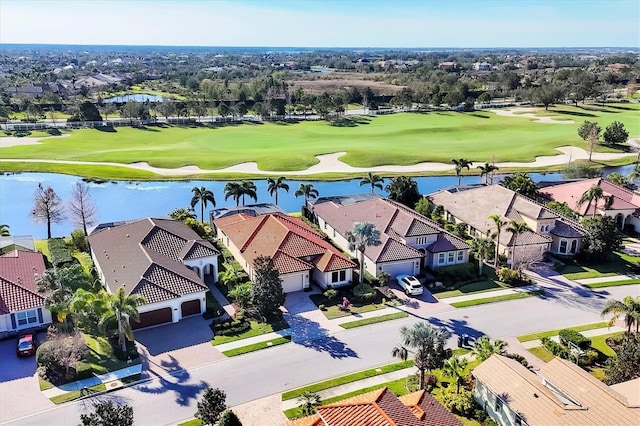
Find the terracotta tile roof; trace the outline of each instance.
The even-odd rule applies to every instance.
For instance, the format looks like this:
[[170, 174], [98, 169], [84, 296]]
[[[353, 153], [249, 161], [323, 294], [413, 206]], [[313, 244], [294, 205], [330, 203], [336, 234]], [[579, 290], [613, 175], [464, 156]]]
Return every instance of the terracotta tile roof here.
[[514, 360], [498, 355], [494, 355], [473, 370], [473, 375], [494, 394], [501, 396], [505, 404], [522, 415], [530, 426], [541, 425], [625, 425], [640, 424], [640, 408], [633, 408], [628, 405], [626, 399], [612, 389], [572, 363], [556, 358], [543, 366], [537, 374], [530, 371]]
[[413, 248], [385, 235], [380, 238], [382, 243], [378, 246], [370, 246], [365, 249], [365, 255], [375, 262], [386, 262], [410, 259], [418, 259], [423, 257], [422, 253]]
[[315, 267], [319, 270], [325, 272], [340, 269], [355, 268], [356, 264], [325, 240], [323, 236], [301, 220], [284, 214], [271, 214], [253, 217], [239, 214], [214, 221], [214, 225], [239, 248], [245, 260], [250, 264], [259, 256], [263, 255], [272, 257], [278, 270], [282, 274], [311, 270]]
[[218, 255], [218, 251], [207, 241], [202, 239], [191, 229], [181, 222], [165, 219], [147, 218], [110, 227], [105, 227], [89, 236], [92, 252], [105, 278], [105, 283], [112, 293], [124, 285], [128, 294], [134, 293], [143, 294], [149, 304], [188, 294], [206, 291], [207, 287], [195, 272], [183, 264], [181, 261]]
[[290, 426], [314, 426], [318, 425], [327, 426], [461, 426], [462, 424], [430, 395], [422, 391], [399, 398], [394, 395], [387, 387], [380, 389], [317, 408], [317, 414], [287, 423]]
[[464, 241], [457, 237], [446, 233], [442, 233], [438, 235], [437, 239], [434, 243], [427, 247], [427, 250], [434, 253], [457, 250], [468, 249], [469, 245]]
[[7, 314], [12, 312], [43, 307], [45, 296], [37, 291], [36, 280], [37, 276], [42, 275], [46, 269], [42, 253], [25, 250], [14, 250], [1, 256], [0, 257], [0, 315]]
[[549, 232], [552, 234], [560, 237], [573, 238], [578, 238], [582, 237], [587, 234], [576, 227], [573, 227], [561, 221], [557, 220], [556, 219], [554, 228]]
[[592, 186], [597, 185], [601, 187], [605, 195], [614, 197], [612, 206], [606, 210], [638, 210], [640, 207], [640, 194], [614, 184], [602, 178], [594, 178], [543, 187], [541, 191], [554, 200], [560, 202], [566, 202], [573, 210], [577, 211], [584, 216], [595, 213], [598, 214], [599, 210], [603, 210], [605, 205], [605, 199], [599, 200], [597, 207], [592, 203], [587, 202], [578, 207], [578, 202], [584, 193], [589, 190]]

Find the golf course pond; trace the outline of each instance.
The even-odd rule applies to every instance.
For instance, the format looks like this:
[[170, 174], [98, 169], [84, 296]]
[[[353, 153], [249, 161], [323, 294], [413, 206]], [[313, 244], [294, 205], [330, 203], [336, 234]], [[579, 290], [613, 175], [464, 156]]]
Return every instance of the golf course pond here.
[[[140, 182], [110, 181], [102, 183], [89, 182], [90, 195], [97, 208], [97, 218], [99, 222], [109, 222], [147, 217], [164, 217], [174, 209], [188, 207], [192, 196], [191, 188], [204, 186], [214, 193], [217, 207], [234, 206], [234, 199], [225, 200], [224, 186], [228, 183], [224, 181], [212, 181], [192, 180], [188, 181], [150, 181]], [[33, 196], [38, 184], [52, 187], [65, 204], [70, 200], [72, 187], [80, 178], [76, 176], [50, 173], [16, 173], [0, 175], [0, 223], [9, 225], [12, 235], [32, 235], [37, 239], [46, 238], [46, 225], [33, 223], [29, 214], [33, 204]], [[302, 197], [295, 198], [294, 193], [301, 183], [311, 183], [319, 192], [320, 196], [352, 194], [370, 191], [370, 186], [360, 186], [360, 179], [340, 181], [305, 181], [287, 180], [289, 192], [280, 190], [278, 195], [279, 207], [288, 212], [299, 212], [303, 201]], [[456, 185], [458, 179], [454, 176], [439, 176], [437, 177], [415, 177], [419, 190], [423, 194], [428, 194], [444, 188]], [[253, 180], [257, 188], [258, 202], [273, 203], [275, 199], [267, 192], [267, 180]], [[66, 236], [75, 228], [69, 220], [61, 224], [52, 224], [53, 236]], [[535, 181], [552, 180], [560, 180], [564, 177], [559, 173], [529, 173]], [[463, 176], [462, 184], [473, 184], [482, 182], [479, 176]], [[607, 169], [606, 173], [616, 172], [628, 174], [633, 165]], [[497, 183], [503, 177], [496, 175], [494, 179]], [[382, 195], [388, 195], [383, 191], [375, 190]], [[254, 200], [247, 200], [248, 205]], [[200, 209], [196, 207], [198, 214]]]

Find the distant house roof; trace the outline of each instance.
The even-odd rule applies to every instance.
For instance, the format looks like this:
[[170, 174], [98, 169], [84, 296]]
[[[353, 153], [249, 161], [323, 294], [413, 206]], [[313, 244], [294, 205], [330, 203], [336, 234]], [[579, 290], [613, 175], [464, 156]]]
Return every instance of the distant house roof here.
[[43, 274], [46, 268], [43, 255], [38, 252], [17, 249], [0, 256], [0, 314], [7, 314], [12, 312], [41, 307], [44, 305], [44, 295], [38, 292], [36, 283], [37, 277]]
[[352, 268], [356, 267], [355, 263], [325, 240], [322, 235], [298, 218], [279, 213], [255, 216], [240, 213], [232, 216], [227, 216], [215, 221], [215, 226], [229, 238], [240, 251], [247, 262], [252, 265], [256, 257], [263, 256], [272, 257], [276, 267], [281, 274], [293, 273], [313, 269], [314, 267], [323, 272]]
[[626, 398], [585, 371], [572, 363], [557, 357], [547, 363], [536, 373], [529, 370], [516, 361], [499, 355], [493, 355], [473, 370], [473, 375], [494, 394], [499, 396], [511, 409], [519, 413], [528, 425], [627, 425], [640, 424], [640, 406], [632, 407]]
[[276, 205], [267, 203], [262, 203], [258, 204], [254, 204], [242, 206], [216, 208], [210, 211], [210, 217], [211, 221], [225, 217], [241, 213], [253, 216], [275, 213], [280, 213], [285, 214], [286, 212]]
[[[465, 189], [459, 188], [442, 190], [427, 196], [434, 204], [443, 206], [445, 210], [480, 232], [487, 234], [494, 231], [495, 223], [488, 216], [495, 215], [514, 221], [523, 221], [525, 217], [535, 220], [553, 220], [554, 226], [549, 232], [553, 234], [567, 237], [572, 236], [579, 237], [584, 235], [580, 225], [569, 221], [545, 206], [500, 185], [482, 185]], [[536, 232], [527, 231], [522, 234], [516, 236], [508, 232], [500, 232], [500, 243], [504, 246], [536, 244], [542, 244], [550, 242], [550, 237]]]
[[363, 394], [335, 403], [317, 407], [317, 414], [285, 423], [289, 426], [462, 426], [461, 422], [427, 392], [423, 390], [397, 398], [387, 387]]
[[592, 187], [596, 185], [602, 188], [604, 195], [609, 196], [613, 196], [613, 202], [610, 206], [606, 208], [607, 211], [622, 210], [634, 210], [637, 212], [640, 207], [640, 194], [617, 185], [602, 178], [594, 178], [546, 186], [540, 191], [545, 195], [558, 202], [566, 202], [569, 207], [584, 216], [586, 216], [594, 213], [598, 214], [598, 210], [605, 210], [605, 199], [599, 199], [597, 207], [594, 203], [586, 202], [578, 207], [578, 202], [584, 193]]
[[97, 230], [88, 237], [94, 258], [103, 274], [110, 291], [115, 293], [120, 287], [125, 287], [127, 294], [141, 294], [149, 304], [172, 299], [183, 295], [205, 291], [207, 288], [196, 273], [181, 262], [188, 260], [216, 256], [220, 253], [207, 241], [202, 239], [191, 229], [181, 222], [167, 219], [147, 218]]
[[409, 237], [432, 235], [437, 235], [437, 241], [426, 249], [434, 252], [458, 249], [468, 249], [469, 245], [464, 241], [440, 228], [438, 224], [401, 204], [374, 194], [361, 194], [349, 196], [322, 197], [312, 201], [313, 212], [320, 217], [342, 235], [351, 230], [355, 223], [364, 222], [372, 223], [381, 233], [381, 245], [367, 247], [365, 251], [367, 257], [376, 262], [384, 262], [422, 257], [422, 253], [405, 244], [403, 240]]

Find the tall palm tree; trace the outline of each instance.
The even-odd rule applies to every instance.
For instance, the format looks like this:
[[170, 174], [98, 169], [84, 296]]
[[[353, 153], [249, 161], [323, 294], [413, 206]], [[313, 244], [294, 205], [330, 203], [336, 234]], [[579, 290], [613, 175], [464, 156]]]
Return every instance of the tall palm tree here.
[[452, 159], [451, 162], [455, 165], [455, 169], [456, 175], [458, 179], [458, 183], [457, 186], [460, 186], [461, 182], [462, 173], [462, 169], [465, 168], [469, 170], [473, 162], [469, 160], [462, 158], [458, 159]]
[[191, 200], [190, 205], [193, 210], [196, 204], [200, 203], [201, 207], [201, 222], [204, 222], [204, 209], [210, 201], [215, 208], [216, 204], [213, 192], [204, 187], [196, 187], [192, 188], [193, 196]]
[[499, 168], [493, 164], [487, 163], [483, 164], [485, 165], [477, 166], [477, 167], [481, 172], [480, 178], [481, 176], [481, 179], [484, 175], [485, 181], [485, 185], [489, 185], [489, 177], [490, 179], [490, 183], [493, 184], [493, 176], [494, 172], [499, 170]]
[[497, 232], [496, 231], [495, 250], [494, 263], [494, 267], [498, 267], [499, 250], [501, 230], [502, 230], [503, 226], [507, 225], [508, 221], [503, 220], [501, 216], [497, 214], [493, 214], [488, 217], [493, 220], [496, 226]]
[[139, 322], [139, 317], [138, 306], [145, 303], [145, 299], [141, 295], [135, 294], [127, 295], [123, 287], [120, 287], [115, 294], [107, 294], [105, 304], [108, 310], [103, 315], [100, 321], [100, 325], [109, 329], [115, 322], [117, 326], [118, 339], [122, 351], [126, 353], [126, 339], [133, 341], [133, 333], [130, 322], [130, 318]]
[[380, 232], [373, 223], [363, 222], [354, 224], [352, 230], [346, 232], [345, 236], [349, 244], [349, 250], [353, 251], [357, 250], [360, 254], [360, 263], [359, 280], [362, 285], [364, 282], [364, 253], [367, 247], [372, 246], [377, 246], [381, 244], [380, 236]]
[[321, 404], [321, 400], [319, 395], [315, 392], [305, 391], [296, 400], [301, 403], [300, 407], [300, 411], [303, 416], [308, 416], [312, 415], [316, 413], [316, 407]]
[[400, 330], [401, 339], [402, 343], [394, 347], [391, 355], [406, 361], [411, 353], [416, 366], [420, 373], [419, 385], [420, 389], [424, 389], [425, 383], [424, 378], [425, 372], [441, 366], [444, 358], [446, 341], [449, 337], [449, 333], [445, 329], [437, 328], [423, 321], [416, 323], [411, 326], [402, 326]]
[[456, 384], [456, 393], [459, 393], [460, 385], [464, 383], [466, 377], [465, 372], [468, 362], [469, 361], [465, 358], [453, 356], [444, 362], [442, 369], [442, 373], [444, 377], [448, 377], [453, 378]]
[[10, 236], [9, 225], [5, 224], [0, 224], [0, 236]]
[[477, 237], [479, 238], [474, 238], [471, 244], [472, 250], [475, 254], [477, 258], [478, 262], [478, 272], [481, 276], [484, 263], [484, 260], [488, 258], [493, 251], [494, 244], [491, 239], [482, 237]]
[[507, 231], [513, 234], [513, 240], [512, 261], [512, 270], [515, 265], [515, 251], [517, 244], [516, 245], [518, 236], [526, 232], [531, 230], [527, 224], [523, 221], [511, 221], [508, 226]]
[[370, 185], [371, 189], [371, 193], [374, 193], [375, 188], [377, 188], [381, 190], [383, 189], [383, 185], [384, 179], [378, 175], [371, 173], [373, 172], [368, 172], [367, 176], [364, 177], [360, 182], [360, 186], [366, 185]]
[[224, 188], [225, 196], [225, 201], [231, 197], [236, 203], [238, 207], [240, 199], [243, 195], [243, 191], [240, 182], [235, 181], [231, 181], [226, 184]]
[[242, 193], [242, 201], [243, 207], [245, 204], [245, 196], [249, 196], [251, 199], [252, 197], [255, 202], [257, 202], [257, 197], [256, 186], [253, 181], [245, 180], [243, 180], [240, 184], [241, 189]]
[[280, 177], [276, 179], [268, 178], [267, 183], [268, 181], [268, 190], [269, 194], [273, 196], [275, 193], [275, 204], [278, 205], [278, 190], [281, 189], [286, 190], [284, 191], [289, 192], [289, 185], [283, 181], [287, 180], [283, 177]]
[[312, 184], [305, 184], [301, 183], [298, 189], [294, 194], [296, 198], [300, 196], [304, 196], [305, 202], [305, 207], [307, 204], [309, 199], [317, 198], [319, 194], [318, 190], [314, 188]]
[[622, 314], [624, 316], [624, 320], [628, 328], [627, 332], [631, 333], [631, 327], [635, 324], [637, 334], [640, 326], [640, 296], [635, 298], [631, 296], [627, 296], [621, 301], [612, 299], [608, 300], [601, 314], [603, 317], [609, 314], [613, 314], [609, 324], [611, 328]]
[[600, 186], [596, 184], [591, 187], [583, 193], [577, 203], [577, 207], [580, 208], [583, 204], [588, 202], [587, 211], [593, 201], [593, 217], [595, 217], [599, 200], [604, 198], [605, 194]]
[[480, 361], [484, 361], [494, 354], [499, 354], [501, 355], [505, 353], [505, 348], [508, 344], [504, 341], [499, 339], [492, 341], [486, 336], [482, 336], [476, 340], [472, 352], [475, 357]]

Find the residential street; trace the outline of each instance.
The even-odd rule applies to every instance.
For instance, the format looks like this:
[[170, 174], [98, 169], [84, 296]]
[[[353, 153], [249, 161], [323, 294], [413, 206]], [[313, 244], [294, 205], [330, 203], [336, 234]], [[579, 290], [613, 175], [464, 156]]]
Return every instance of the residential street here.
[[[1, 424], [45, 425], [78, 424], [80, 414], [90, 409], [95, 400], [113, 400], [133, 406], [137, 425], [173, 424], [193, 416], [200, 392], [208, 386], [224, 389], [227, 394], [227, 403], [231, 406], [328, 378], [392, 362], [391, 349], [398, 341], [398, 327], [423, 319], [446, 328], [453, 333], [450, 344], [454, 345], [457, 334], [466, 333], [475, 338], [485, 333], [494, 338], [514, 336], [532, 332], [601, 321], [600, 312], [607, 297], [620, 299], [627, 295], [640, 295], [640, 284], [602, 289], [594, 292], [580, 288], [554, 290], [547, 288], [547, 294], [541, 298], [534, 297], [438, 313], [429, 318], [419, 318], [415, 316], [334, 333], [314, 340], [294, 343], [219, 361], [184, 371], [179, 364], [171, 366], [172, 375], [154, 378], [149, 382], [101, 396], [67, 404], [19, 418], [8, 418], [1, 414]], [[7, 396], [1, 394], [5, 384], [0, 383], [0, 400], [5, 401]], [[323, 330], [313, 330], [312, 335], [321, 335]]]

